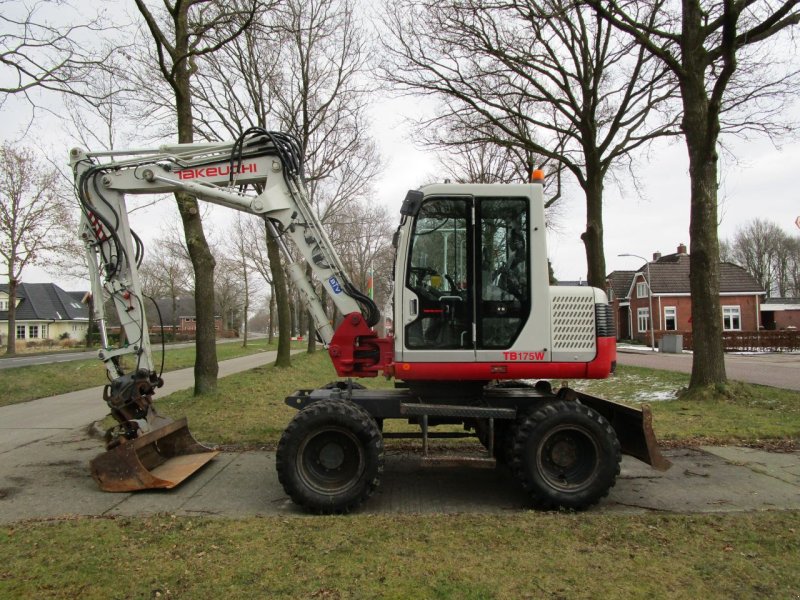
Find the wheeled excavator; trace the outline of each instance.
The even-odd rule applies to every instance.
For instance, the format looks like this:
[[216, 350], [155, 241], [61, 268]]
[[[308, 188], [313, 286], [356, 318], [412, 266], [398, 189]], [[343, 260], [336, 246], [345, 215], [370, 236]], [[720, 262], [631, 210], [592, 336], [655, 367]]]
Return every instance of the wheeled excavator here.
[[[86, 251], [102, 348], [99, 352], [110, 380], [102, 395], [117, 423], [107, 434], [106, 451], [91, 462], [91, 473], [104, 491], [127, 491], [175, 487], [215, 457], [217, 451], [195, 441], [184, 418], [176, 421], [157, 413], [153, 398], [163, 381], [152, 357], [139, 268], [144, 246], [130, 228], [125, 195], [186, 192], [199, 199], [262, 218], [267, 233], [278, 242], [291, 282], [300, 293], [340, 380], [316, 389], [298, 389], [284, 400], [297, 411], [282, 435], [276, 451], [277, 474], [289, 498], [311, 513], [344, 513], [356, 509], [379, 488], [384, 463], [384, 438], [408, 435], [421, 439], [421, 465], [507, 466], [537, 508], [582, 510], [600, 501], [617, 481], [622, 452], [663, 470], [670, 464], [658, 451], [648, 407], [635, 408], [594, 397], [566, 386], [566, 379], [607, 378], [616, 366], [614, 318], [604, 291], [591, 287], [551, 286], [548, 274], [542, 173], [536, 170], [528, 184], [433, 184], [406, 193], [393, 243], [396, 251], [391, 326], [387, 335], [377, 333], [381, 315], [374, 301], [355, 287], [309, 200], [299, 142], [291, 135], [252, 127], [232, 142], [163, 145], [157, 148], [92, 152], [75, 148], [69, 154], [82, 213], [80, 232]], [[477, 436], [486, 453], [447, 457], [430, 451], [429, 439], [460, 435]], [[111, 301], [127, 341], [114, 347], [108, 340], [104, 303]], [[370, 390], [354, 380], [380, 376], [394, 379], [394, 389]], [[383, 424], [391, 418], [414, 424], [413, 433], [383, 432]], [[333, 321], [327, 314], [314, 283], [327, 293], [338, 316]], [[437, 431], [438, 426], [456, 424], [464, 431]], [[293, 244], [302, 258], [295, 262], [287, 244]]]

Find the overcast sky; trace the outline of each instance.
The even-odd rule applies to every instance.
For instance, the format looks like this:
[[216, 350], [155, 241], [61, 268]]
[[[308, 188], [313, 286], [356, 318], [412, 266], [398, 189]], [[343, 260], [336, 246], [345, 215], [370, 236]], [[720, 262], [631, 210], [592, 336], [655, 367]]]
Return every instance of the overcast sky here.
[[[665, 254], [675, 252], [679, 243], [689, 244], [689, 185], [685, 145], [681, 138], [654, 146], [638, 160], [638, 189], [626, 177], [619, 186], [611, 180], [606, 182], [604, 210], [606, 270], [635, 269], [643, 265], [640, 259], [618, 257], [622, 252], [650, 258], [655, 250]], [[721, 239], [731, 237], [737, 229], [755, 217], [769, 219], [794, 236], [800, 233], [794, 222], [800, 215], [800, 195], [796, 178], [800, 170], [800, 141], [787, 139], [779, 149], [763, 138], [747, 141], [727, 140], [737, 158], [723, 157], [719, 231]], [[385, 170], [375, 185], [376, 201], [385, 205], [397, 216], [405, 192], [431, 180], [441, 180], [436, 157], [417, 148], [410, 137], [406, 119], [417, 116], [418, 100], [378, 97], [372, 109], [373, 133], [385, 161]], [[558, 280], [585, 279], [586, 261], [580, 235], [585, 225], [584, 196], [573, 184], [568, 188], [549, 236], [549, 253]], [[23, 138], [24, 108], [12, 100], [3, 107], [3, 118], [0, 122], [0, 137], [40, 147], [66, 164], [68, 150], [76, 144], [51, 117], [42, 115]], [[173, 202], [167, 201], [160, 211], [152, 209], [134, 217], [133, 226], [146, 242], [153, 244], [161, 229], [156, 224], [165, 219], [179, 219]], [[39, 269], [28, 269], [23, 276], [24, 281], [58, 281], [70, 288], [80, 287], [80, 282], [62, 280]], [[141, 146], [141, 141], [131, 139], [128, 147]], [[64, 109], [55, 104], [56, 113]]]
[[[636, 258], [618, 257], [619, 253], [636, 254], [651, 259], [654, 252], [675, 253], [680, 242], [689, 246], [689, 184], [687, 151], [682, 137], [669, 142], [660, 142], [639, 157], [637, 170], [639, 184], [637, 188], [626, 175], [619, 184], [610, 180], [606, 182], [604, 212], [606, 262], [608, 272], [619, 269], [638, 269], [644, 262]], [[800, 174], [800, 141], [787, 138], [779, 149], [764, 138], [745, 141], [732, 138], [725, 140], [736, 155], [736, 159], [723, 155], [719, 218], [719, 234], [721, 239], [732, 237], [738, 228], [756, 217], [772, 220], [791, 235], [800, 235], [794, 221], [800, 216], [800, 192], [797, 181]], [[438, 162], [435, 157], [414, 147], [404, 120], [417, 110], [415, 102], [401, 99], [384, 101], [373, 110], [375, 134], [387, 161], [386, 170], [377, 186], [380, 198], [396, 213], [407, 190], [437, 175]], [[582, 191], [575, 185], [570, 185], [549, 234], [549, 253], [558, 280], [585, 280], [587, 268], [584, 247], [580, 237], [585, 228], [585, 201]]]

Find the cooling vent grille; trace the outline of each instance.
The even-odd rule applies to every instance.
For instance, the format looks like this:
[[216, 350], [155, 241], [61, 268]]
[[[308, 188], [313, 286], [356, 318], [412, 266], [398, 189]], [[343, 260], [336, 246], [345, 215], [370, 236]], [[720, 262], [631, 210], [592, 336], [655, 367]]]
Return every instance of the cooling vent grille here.
[[552, 304], [553, 324], [553, 351], [591, 351], [595, 349], [596, 344], [594, 297], [590, 296], [578, 296], [558, 295], [553, 298]]

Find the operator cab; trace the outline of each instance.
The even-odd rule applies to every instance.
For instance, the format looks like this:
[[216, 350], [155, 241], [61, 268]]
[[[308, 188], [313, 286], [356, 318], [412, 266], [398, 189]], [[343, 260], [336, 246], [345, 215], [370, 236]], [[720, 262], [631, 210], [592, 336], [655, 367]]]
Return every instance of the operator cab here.
[[[399, 235], [395, 304], [397, 312], [395, 354], [406, 364], [471, 363], [479, 361], [505, 361], [503, 353], [522, 344], [525, 348], [543, 350], [550, 332], [545, 319], [530, 319], [537, 301], [545, 316], [549, 313], [549, 305], [543, 205], [540, 184], [510, 185], [460, 185], [440, 184], [422, 188], [415, 202], [404, 205], [405, 218]], [[402, 365], [396, 376], [403, 378]]]

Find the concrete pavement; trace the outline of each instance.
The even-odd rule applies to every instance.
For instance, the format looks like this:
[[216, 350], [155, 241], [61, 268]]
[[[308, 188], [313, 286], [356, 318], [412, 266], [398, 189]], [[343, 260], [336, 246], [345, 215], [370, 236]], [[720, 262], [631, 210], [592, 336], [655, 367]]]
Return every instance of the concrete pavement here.
[[[108, 409], [102, 398], [103, 385], [83, 390], [7, 406], [0, 408], [0, 457], [17, 448], [36, 441], [49, 439], [54, 436], [102, 419], [108, 414]], [[276, 351], [269, 351], [219, 362], [219, 378], [275, 362]], [[176, 391], [193, 387], [194, 383], [193, 367], [165, 373], [165, 385], [156, 393], [156, 400]]]
[[[285, 495], [277, 479], [272, 451], [224, 452], [175, 490], [115, 494], [100, 491], [88, 473], [87, 462], [102, 450], [102, 445], [79, 429], [29, 444], [24, 451], [5, 455], [0, 463], [0, 522], [73, 516], [142, 516], [164, 513], [186, 516], [208, 516], [234, 518], [302, 514]], [[656, 511], [689, 513], [728, 512], [779, 509], [800, 509], [800, 453], [776, 454], [757, 450], [728, 447], [670, 451], [666, 453], [675, 464], [664, 474], [628, 457], [623, 458], [622, 472], [611, 494], [590, 511], [601, 513], [634, 514]], [[527, 510], [526, 497], [505, 468], [493, 470], [458, 468], [417, 468], [406, 450], [394, 450], [388, 444], [385, 474], [379, 492], [360, 509], [360, 514], [508, 514]]]

